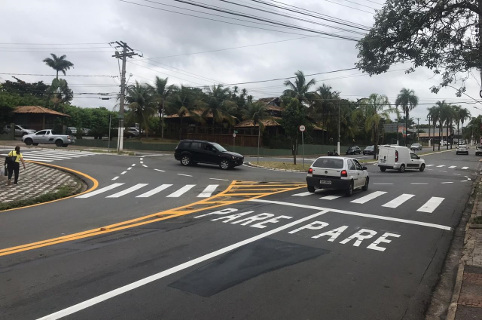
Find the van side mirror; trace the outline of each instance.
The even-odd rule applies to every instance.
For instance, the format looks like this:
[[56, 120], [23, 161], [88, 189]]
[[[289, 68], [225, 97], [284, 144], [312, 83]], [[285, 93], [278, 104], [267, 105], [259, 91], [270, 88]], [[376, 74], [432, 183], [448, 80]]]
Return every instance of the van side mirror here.
[[367, 167], [364, 166], [363, 165], [362, 170], [367, 170]]

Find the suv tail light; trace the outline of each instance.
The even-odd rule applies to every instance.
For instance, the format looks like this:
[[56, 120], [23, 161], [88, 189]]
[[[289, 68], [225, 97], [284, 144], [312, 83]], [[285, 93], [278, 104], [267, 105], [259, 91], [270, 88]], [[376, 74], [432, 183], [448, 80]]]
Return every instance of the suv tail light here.
[[313, 168], [309, 168], [308, 173], [311, 174], [313, 173]]
[[398, 150], [396, 150], [395, 153], [395, 162], [398, 162], [399, 156]]
[[347, 177], [347, 171], [346, 170], [342, 170], [341, 173], [341, 177]]

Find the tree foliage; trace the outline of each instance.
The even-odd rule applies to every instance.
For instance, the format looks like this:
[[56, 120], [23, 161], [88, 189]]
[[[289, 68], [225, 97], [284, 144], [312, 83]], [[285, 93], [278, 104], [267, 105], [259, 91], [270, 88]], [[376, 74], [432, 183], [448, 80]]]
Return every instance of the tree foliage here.
[[66, 75], [66, 70], [70, 70], [69, 69], [74, 67], [73, 63], [65, 59], [67, 55], [63, 55], [59, 57], [51, 52], [51, 58], [46, 58], [43, 60], [49, 67], [53, 68], [56, 72], [56, 79], [58, 79], [58, 75], [59, 71]]
[[[357, 44], [359, 50], [357, 67], [371, 75], [385, 73], [393, 64], [412, 61], [412, 67], [406, 72], [412, 72], [414, 68], [423, 66], [433, 70], [435, 74], [442, 74], [442, 80], [439, 84], [431, 88], [432, 92], [438, 92], [440, 88], [461, 80], [462, 84], [457, 93], [459, 97], [465, 90], [464, 83], [468, 76], [469, 69], [482, 67], [482, 59], [478, 28], [478, 21], [481, 10], [478, 6], [476, 1], [444, 0], [419, 0], [415, 1], [399, 0], [387, 0], [384, 6], [375, 16], [375, 24], [368, 34]], [[457, 76], [460, 72], [465, 73], [459, 80]]]

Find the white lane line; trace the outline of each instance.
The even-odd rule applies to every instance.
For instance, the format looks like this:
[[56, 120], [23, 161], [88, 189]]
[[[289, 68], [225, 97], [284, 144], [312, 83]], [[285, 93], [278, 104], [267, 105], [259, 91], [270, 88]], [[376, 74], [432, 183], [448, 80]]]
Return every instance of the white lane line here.
[[153, 169], [156, 171], [161, 172], [165, 172], [165, 170], [157, 169]]
[[192, 175], [184, 174], [177, 174], [181, 176], [192, 177]]
[[125, 175], [123, 174], [127, 173], [127, 171], [123, 171], [122, 173], [121, 171], [121, 175]]
[[449, 169], [452, 169], [458, 167], [456, 166], [450, 166]]
[[168, 197], [180, 197], [180, 196], [188, 191], [194, 187], [196, 185], [185, 185], [185, 186], [175, 192], [174, 192], [167, 196]]
[[329, 195], [327, 196], [322, 197], [319, 199], [328, 200], [332, 200], [340, 198], [342, 196]]
[[381, 191], [375, 191], [365, 196], [352, 201], [350, 202], [354, 203], [363, 204], [380, 196], [386, 193], [387, 192]]
[[219, 185], [209, 185], [203, 190], [204, 191], [197, 196], [197, 197], [201, 197], [201, 198], [205, 197], [206, 198], [211, 196], [212, 194], [216, 189]]
[[416, 185], [426, 185], [429, 183], [411, 183], [409, 184]]
[[433, 213], [434, 210], [441, 204], [444, 199], [445, 198], [437, 197], [431, 197], [424, 205], [417, 210], [419, 212]]
[[426, 167], [428, 167], [435, 166], [433, 164], [427, 164]]
[[128, 167], [127, 170], [128, 171], [132, 169], [132, 167]]
[[75, 197], [77, 198], [88, 198], [99, 194], [113, 189], [120, 186], [124, 184], [125, 183], [115, 183], [110, 185], [93, 191], [89, 193], [84, 194], [80, 196]]
[[149, 185], [145, 183], [140, 183], [124, 190], [111, 195], [106, 197], [107, 198], [118, 198], [127, 194], [135, 191], [147, 185]]
[[393, 185], [393, 183], [372, 183], [375, 185]]
[[398, 197], [394, 199], [383, 205], [382, 205], [383, 207], [392, 208], [396, 208], [408, 200], [415, 196], [416, 195], [410, 194], [403, 194]]
[[144, 164], [143, 163], [143, 167], [146, 167], [147, 169], [148, 166]]
[[398, 222], [408, 224], [426, 227], [450, 231], [453, 229], [451, 227], [437, 224], [423, 222], [419, 221], [411, 220], [389, 217], [376, 215], [372, 214], [367, 214], [356, 212], [336, 209], [314, 206], [278, 201], [258, 199], [247, 200], [253, 202], [262, 203], [266, 203], [275, 204], [283, 206], [289, 206], [317, 210], [327, 210], [331, 213], [338, 213], [340, 214], [356, 216], [381, 220], [394, 222]]
[[112, 181], [114, 181], [118, 179], [119, 177], [120, 176], [115, 176], [117, 177], [112, 178]]
[[455, 182], [441, 182], [441, 184], [452, 184]]
[[212, 180], [223, 181], [230, 181], [228, 179], [224, 179], [214, 178], [208, 178]]
[[171, 184], [162, 184], [162, 185], [151, 190], [142, 194], [137, 196], [138, 197], [149, 197], [162, 191], [173, 185]]
[[137, 166], [136, 165], [136, 164], [132, 164], [131, 167]]
[[311, 193], [309, 192], [300, 192], [302, 193], [298, 193], [291, 195], [293, 196], [297, 196], [302, 197], [311, 195]]
[[50, 314], [38, 319], [39, 320], [44, 320], [59, 319], [69, 315], [73, 314], [107, 300], [163, 278], [201, 263], [254, 242], [285, 230], [325, 214], [327, 211], [324, 210], [311, 215], [258, 235], [236, 243], [183, 263], [177, 266], [165, 270], [134, 282], [123, 286], [77, 304]]
[[438, 168], [445, 167], [445, 165], [437, 165], [439, 166], [435, 166]]
[[466, 170], [470, 167], [463, 167], [460, 169], [465, 170]]

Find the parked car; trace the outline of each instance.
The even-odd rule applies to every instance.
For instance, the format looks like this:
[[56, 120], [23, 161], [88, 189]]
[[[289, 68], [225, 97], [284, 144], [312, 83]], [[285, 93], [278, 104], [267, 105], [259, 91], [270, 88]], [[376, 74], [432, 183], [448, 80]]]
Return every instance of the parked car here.
[[362, 151], [361, 150], [358, 146], [351, 146], [347, 149], [346, 154], [349, 155], [361, 154]]
[[442, 141], [441, 144], [441, 146], [447, 146], [447, 144], [450, 148], [451, 145], [452, 144], [446, 141]]
[[413, 143], [410, 147], [411, 150], [413, 151], [422, 150], [423, 148], [421, 144], [419, 143]]
[[374, 145], [370, 145], [372, 146], [367, 146], [363, 151], [363, 155], [373, 155], [375, 151], [375, 149]]
[[463, 144], [458, 144], [460, 145], [457, 145], [456, 151], [456, 155], [460, 154], [464, 154], [468, 155], [469, 153], [469, 151], [467, 145]]
[[176, 160], [179, 160], [183, 166], [193, 165], [198, 163], [213, 164], [219, 165], [220, 168], [225, 170], [230, 169], [243, 164], [245, 158], [241, 154], [227, 151], [226, 149], [217, 143], [200, 140], [181, 140], [175, 150], [174, 156]]
[[410, 150], [409, 148], [403, 146], [393, 145], [384, 145], [379, 147], [378, 160], [377, 164], [382, 172], [384, 172], [388, 169], [393, 169], [403, 173], [407, 169], [414, 169], [423, 172], [425, 168], [425, 160], [421, 158]]
[[476, 145], [475, 150], [475, 155], [477, 156], [482, 155], [482, 145]]
[[76, 135], [77, 133], [77, 128], [75, 127], [67, 127], [67, 131], [66, 129], [67, 134], [69, 134]]
[[314, 193], [318, 189], [328, 189], [343, 190], [347, 196], [352, 196], [354, 189], [361, 189], [365, 191], [368, 189], [369, 179], [367, 168], [363, 166], [355, 159], [344, 157], [323, 156], [316, 159], [310, 167], [308, 171], [306, 179], [308, 192]]
[[[33, 129], [27, 129], [23, 127], [20, 125], [15, 125], [15, 131], [14, 135], [17, 136], [24, 136], [24, 135], [33, 133], [36, 131]], [[6, 133], [10, 133], [11, 131], [11, 125], [7, 124], [9, 125], [5, 125], [3, 131]]]
[[128, 138], [139, 137], [140, 133], [138, 129], [134, 127], [128, 127], [125, 129], [124, 136]]

